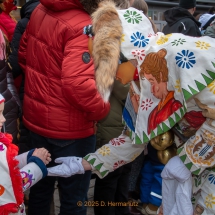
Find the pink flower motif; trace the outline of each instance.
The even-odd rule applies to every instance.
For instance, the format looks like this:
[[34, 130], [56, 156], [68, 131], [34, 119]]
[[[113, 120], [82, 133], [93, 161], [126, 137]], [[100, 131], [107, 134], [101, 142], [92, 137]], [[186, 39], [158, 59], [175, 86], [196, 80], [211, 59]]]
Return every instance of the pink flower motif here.
[[4, 151], [4, 147], [3, 146], [5, 145], [1, 144], [0, 147], [0, 151]]
[[113, 169], [115, 170], [120, 167], [124, 165], [125, 164], [127, 163], [123, 160], [120, 161], [118, 161], [114, 163]]
[[143, 52], [146, 50], [137, 50], [132, 52], [133, 56], [138, 58], [139, 60], [143, 60], [143, 58], [145, 55]]
[[147, 112], [148, 108], [150, 108], [153, 103], [152, 100], [147, 98], [146, 101], [142, 101], [142, 106], [141, 104], [142, 110], [146, 110]]
[[153, 36], [157, 36], [158, 34], [157, 33], [155, 34], [149, 33], [148, 36], [149, 38]]
[[115, 138], [110, 141], [113, 146], [118, 146], [125, 143], [125, 139], [123, 138]]

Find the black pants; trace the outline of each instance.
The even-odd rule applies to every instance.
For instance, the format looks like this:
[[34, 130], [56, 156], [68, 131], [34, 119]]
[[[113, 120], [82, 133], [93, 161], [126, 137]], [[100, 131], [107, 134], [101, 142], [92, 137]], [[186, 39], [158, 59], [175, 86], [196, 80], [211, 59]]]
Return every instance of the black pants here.
[[97, 177], [96, 176], [96, 180], [94, 190], [94, 201], [98, 201], [99, 205], [102, 203], [103, 205], [105, 204], [106, 206], [98, 206], [94, 207], [94, 209], [95, 215], [129, 215], [129, 208], [126, 206], [110, 206], [112, 201], [114, 203], [118, 202], [123, 203], [129, 202], [128, 201], [128, 189], [129, 175], [131, 168], [132, 163], [129, 163], [117, 169], [113, 172], [109, 173], [105, 178], [101, 179]]

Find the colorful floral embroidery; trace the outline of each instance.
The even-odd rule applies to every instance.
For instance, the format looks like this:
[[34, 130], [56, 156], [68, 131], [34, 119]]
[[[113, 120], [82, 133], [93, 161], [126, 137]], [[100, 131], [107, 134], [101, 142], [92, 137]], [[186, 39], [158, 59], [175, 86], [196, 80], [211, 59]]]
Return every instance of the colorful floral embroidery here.
[[161, 36], [157, 42], [158, 45], [161, 45], [167, 42], [168, 42], [169, 38], [171, 35], [172, 34], [167, 34], [169, 35]]
[[215, 93], [215, 81], [214, 81], [207, 86], [210, 90], [210, 93], [211, 91], [214, 95]]
[[210, 174], [208, 178], [208, 179], [210, 182], [210, 183], [215, 185], [215, 175], [214, 174]]
[[180, 80], [179, 79], [175, 81], [177, 82], [176, 83], [175, 87], [179, 93], [180, 91], [181, 93], [181, 89]]
[[132, 52], [133, 56], [136, 58], [136, 56], [139, 60], [143, 60], [144, 55], [145, 57], [144, 51], [146, 50], [136, 50]]
[[135, 11], [133, 11], [127, 10], [124, 15], [125, 19], [128, 23], [134, 24], [136, 24], [134, 23], [139, 24], [140, 21], [142, 21], [142, 17], [141, 14], [140, 14]]
[[190, 69], [196, 62], [195, 58], [194, 53], [189, 51], [190, 50], [182, 50], [181, 53], [177, 53], [177, 56], [175, 57], [176, 61], [176, 63], [178, 66], [179, 67]]
[[141, 47], [145, 47], [148, 43], [149, 39], [146, 39], [142, 33], [138, 32], [135, 33], [137, 34], [133, 33], [133, 35], [131, 37], [131, 43], [134, 43], [134, 46], [138, 46], [139, 48]]
[[178, 40], [174, 40], [172, 43], [171, 41], [172, 45], [173, 46], [183, 45], [186, 41], [185, 39], [184, 39], [180, 38]]
[[4, 145], [2, 143], [0, 146], [0, 151], [4, 151]]
[[33, 178], [33, 174], [30, 174], [31, 171], [29, 169], [28, 172], [26, 172], [22, 171], [21, 174], [22, 179], [23, 183], [23, 188], [26, 190], [31, 187], [32, 183], [33, 180], [36, 180], [34, 179]]
[[150, 108], [151, 107], [153, 103], [152, 100], [147, 98], [146, 101], [142, 101], [142, 102], [141, 106], [142, 110], [146, 110], [147, 112], [148, 108]]
[[115, 162], [113, 168], [114, 170], [124, 165], [125, 164], [127, 163], [123, 160]]
[[122, 34], [121, 38], [121, 42], [125, 42], [125, 34]]
[[198, 41], [196, 42], [194, 43], [196, 43], [196, 47], [202, 49], [200, 50], [205, 49], [207, 50], [211, 47], [209, 43]]
[[98, 150], [98, 154], [101, 154], [103, 156], [110, 155], [110, 148], [109, 147], [104, 145], [105, 146], [103, 146]]
[[115, 138], [110, 141], [113, 146], [120, 146], [120, 145], [125, 143], [125, 138]]
[[215, 203], [215, 198], [212, 194], [208, 194], [205, 199], [205, 204], [207, 208], [213, 208], [213, 206]]

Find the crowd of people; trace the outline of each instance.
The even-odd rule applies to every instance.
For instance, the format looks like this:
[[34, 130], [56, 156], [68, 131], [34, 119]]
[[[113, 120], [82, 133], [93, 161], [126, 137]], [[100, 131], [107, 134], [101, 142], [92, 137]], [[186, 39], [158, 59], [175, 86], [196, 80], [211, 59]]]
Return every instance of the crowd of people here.
[[[25, 215], [24, 192], [30, 188], [27, 215], [50, 215], [50, 209], [56, 182], [59, 190], [60, 202], [60, 215], [86, 215], [87, 205], [87, 194], [91, 178], [95, 175], [94, 200], [95, 204], [94, 211], [95, 215], [208, 215], [215, 214], [215, 169], [215, 151], [214, 147], [215, 135], [215, 105], [214, 101], [215, 87], [215, 16], [213, 7], [206, 13], [194, 17], [196, 10], [196, 0], [180, 0], [179, 5], [163, 12], [166, 23], [161, 33], [148, 15], [148, 6], [144, 0], [30, 0], [21, 8], [20, 15], [21, 19], [17, 22], [11, 15], [11, 11], [16, 10], [16, 0], [0, 0], [0, 155], [0, 215], [18, 214]], [[109, 202], [126, 204], [122, 206], [109, 206]], [[128, 204], [133, 201], [137, 204]]]

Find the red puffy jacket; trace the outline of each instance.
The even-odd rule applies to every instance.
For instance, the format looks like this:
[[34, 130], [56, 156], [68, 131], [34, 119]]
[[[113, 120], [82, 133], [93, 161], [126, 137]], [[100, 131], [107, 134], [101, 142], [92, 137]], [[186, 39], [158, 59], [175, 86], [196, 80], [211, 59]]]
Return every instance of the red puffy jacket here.
[[104, 103], [96, 88], [94, 76], [94, 67], [93, 62], [88, 53], [88, 37], [83, 34], [83, 28], [91, 23], [90, 15], [86, 13], [78, 0], [40, 0], [41, 4], [39, 4], [32, 14], [27, 28], [20, 42], [19, 55], [19, 62], [25, 73], [25, 91], [23, 111], [23, 119], [26, 126], [32, 131], [40, 135], [51, 138], [64, 139], [72, 139], [88, 137], [94, 133], [94, 122], [103, 118], [108, 114], [110, 107], [109, 103]]

